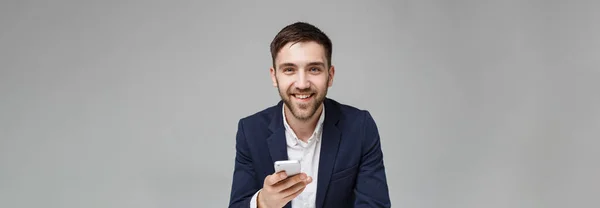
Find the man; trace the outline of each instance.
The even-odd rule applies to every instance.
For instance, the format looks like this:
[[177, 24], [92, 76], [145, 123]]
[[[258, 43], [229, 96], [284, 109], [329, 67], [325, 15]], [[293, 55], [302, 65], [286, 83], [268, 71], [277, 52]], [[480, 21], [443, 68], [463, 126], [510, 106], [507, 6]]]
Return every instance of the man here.
[[[332, 44], [330, 40], [321, 30], [307, 23], [297, 22], [283, 28], [276, 36], [270, 45], [273, 65], [269, 70], [273, 84], [277, 89], [282, 100], [276, 105], [240, 120], [236, 138], [236, 156], [229, 207], [289, 208], [310, 207], [391, 207], [390, 203], [381, 147], [377, 126], [368, 111], [342, 104], [326, 97], [328, 88], [332, 85], [336, 68], [331, 64]], [[285, 172], [274, 173], [274, 161], [289, 160], [300, 160], [302, 173], [288, 177]]]

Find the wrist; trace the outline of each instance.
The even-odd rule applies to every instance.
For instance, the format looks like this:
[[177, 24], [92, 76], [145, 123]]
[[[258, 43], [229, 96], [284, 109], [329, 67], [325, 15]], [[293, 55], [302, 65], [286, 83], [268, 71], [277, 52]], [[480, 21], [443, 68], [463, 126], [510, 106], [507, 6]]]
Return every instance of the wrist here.
[[258, 192], [256, 203], [257, 201], [257, 208], [267, 208], [264, 204], [261, 194], [260, 190], [259, 193]]

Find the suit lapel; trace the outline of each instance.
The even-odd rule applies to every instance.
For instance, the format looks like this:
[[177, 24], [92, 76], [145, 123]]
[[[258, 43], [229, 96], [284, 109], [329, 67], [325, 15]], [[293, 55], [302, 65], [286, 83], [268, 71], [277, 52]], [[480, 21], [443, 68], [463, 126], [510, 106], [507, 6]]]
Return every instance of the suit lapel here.
[[339, 146], [341, 135], [341, 133], [337, 127], [337, 123], [340, 116], [340, 112], [337, 106], [333, 105], [329, 99], [325, 99], [325, 118], [322, 135], [318, 174], [316, 202], [316, 207], [319, 208], [323, 207], [328, 188], [336, 158]]
[[[280, 101], [275, 109], [274, 115], [269, 126], [270, 131], [273, 132], [267, 139], [267, 143], [272, 161], [272, 165], [275, 161], [284, 160], [288, 159], [286, 142], [285, 133], [285, 129], [283, 124], [282, 105], [282, 101]], [[274, 167], [272, 167], [272, 171], [274, 172]]]
[[[269, 125], [269, 129], [272, 133], [267, 139], [267, 143], [272, 162], [270, 166], [270, 174], [274, 173], [275, 170], [273, 165], [275, 161], [284, 160], [288, 160], [287, 148], [285, 134], [285, 128], [283, 124], [283, 117], [282, 113], [283, 103], [284, 102], [280, 101], [275, 109], [275, 112], [273, 116]], [[285, 208], [291, 208], [291, 202], [285, 205]]]
[[[286, 142], [285, 137], [285, 128], [281, 128], [277, 130], [267, 139], [267, 145], [268, 143], [269, 150], [273, 164], [274, 164], [275, 161], [283, 160], [287, 160], [288, 159]], [[274, 172], [274, 166], [273, 168], [272, 166], [273, 170]]]

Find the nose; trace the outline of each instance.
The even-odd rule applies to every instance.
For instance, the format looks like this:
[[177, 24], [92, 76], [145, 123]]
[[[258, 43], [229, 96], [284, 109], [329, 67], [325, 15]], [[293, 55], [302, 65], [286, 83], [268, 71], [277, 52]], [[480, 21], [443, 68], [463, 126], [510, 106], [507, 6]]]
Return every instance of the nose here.
[[303, 69], [301, 72], [297, 74], [297, 79], [295, 83], [295, 87], [298, 89], [303, 90], [301, 89], [306, 89], [310, 87], [310, 83], [306, 74], [306, 73], [303, 72]]

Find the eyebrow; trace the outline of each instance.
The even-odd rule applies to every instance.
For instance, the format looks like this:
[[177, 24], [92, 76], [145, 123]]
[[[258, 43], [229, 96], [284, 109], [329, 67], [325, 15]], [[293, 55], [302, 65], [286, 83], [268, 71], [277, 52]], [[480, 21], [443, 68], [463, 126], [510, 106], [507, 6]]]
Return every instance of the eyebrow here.
[[325, 67], [325, 64], [322, 62], [311, 62], [306, 65], [308, 66], [318, 66]]
[[289, 67], [296, 67], [296, 65], [292, 63], [283, 63], [279, 65], [278, 68]]
[[[325, 67], [325, 64], [322, 62], [311, 62], [306, 65], [308, 66], [318, 66]], [[283, 63], [279, 65], [278, 68], [289, 67], [296, 67], [296, 65], [292, 63]]]

